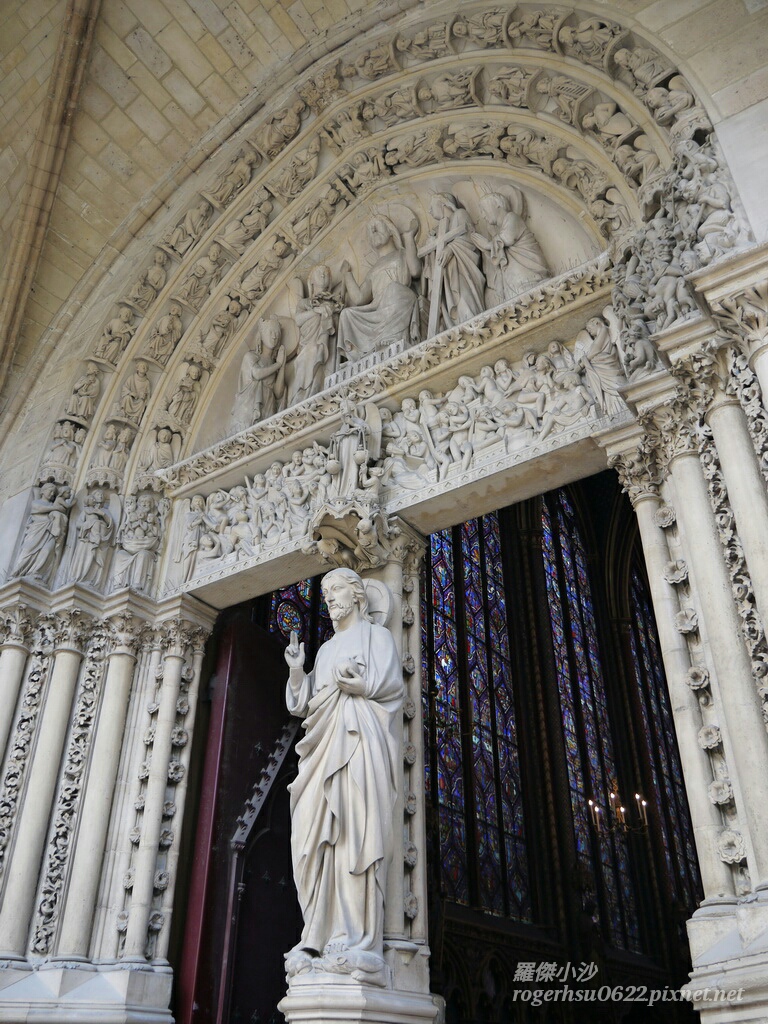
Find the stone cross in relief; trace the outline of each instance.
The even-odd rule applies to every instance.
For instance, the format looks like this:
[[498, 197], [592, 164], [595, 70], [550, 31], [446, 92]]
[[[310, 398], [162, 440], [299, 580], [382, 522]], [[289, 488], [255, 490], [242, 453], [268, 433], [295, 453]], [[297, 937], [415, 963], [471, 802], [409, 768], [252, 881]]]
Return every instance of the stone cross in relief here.
[[431, 284], [431, 289], [428, 328], [426, 338], [431, 338], [437, 334], [440, 313], [442, 286], [444, 249], [447, 243], [467, 232], [467, 227], [462, 225], [451, 229], [441, 229], [438, 224], [437, 231], [417, 253], [422, 260], [427, 254], [434, 252], [434, 266]]

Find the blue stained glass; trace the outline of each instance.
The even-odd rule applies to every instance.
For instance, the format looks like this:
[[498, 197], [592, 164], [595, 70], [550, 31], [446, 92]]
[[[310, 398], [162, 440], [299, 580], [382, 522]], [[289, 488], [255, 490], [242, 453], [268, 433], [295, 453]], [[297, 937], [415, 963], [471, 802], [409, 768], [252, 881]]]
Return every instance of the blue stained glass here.
[[[585, 549], [577, 526], [575, 512], [565, 492], [561, 490], [542, 501], [543, 556], [553, 642], [560, 694], [562, 723], [569, 777], [576, 849], [584, 868], [594, 877], [593, 858], [597, 853], [611, 939], [618, 946], [635, 950], [640, 949], [634, 891], [623, 837], [614, 838], [605, 833], [594, 841], [588, 816], [588, 798], [593, 795], [603, 802], [612, 788], [616, 777], [601, 661]], [[562, 570], [564, 591], [558, 581]], [[568, 637], [565, 630], [566, 615], [568, 623]]]
[[[488, 912], [527, 920], [530, 914], [521, 796], [518, 789], [519, 767], [510, 676], [509, 643], [497, 516], [489, 516], [463, 524], [456, 533], [460, 543], [454, 547], [452, 531], [443, 531], [430, 537], [432, 568], [428, 613], [425, 618], [425, 636], [433, 651], [425, 660], [424, 687], [434, 695], [426, 702], [425, 727], [434, 731], [433, 755], [437, 777], [437, 795], [442, 888], [444, 896], [457, 902], [475, 903]], [[458, 858], [470, 833], [477, 861], [476, 894], [469, 894], [469, 870], [458, 868]], [[472, 769], [472, 789], [465, 794], [462, 761], [462, 734]], [[460, 677], [466, 688], [466, 705], [460, 699]], [[460, 630], [457, 609], [463, 610]], [[449, 815], [452, 827], [446, 828]]]

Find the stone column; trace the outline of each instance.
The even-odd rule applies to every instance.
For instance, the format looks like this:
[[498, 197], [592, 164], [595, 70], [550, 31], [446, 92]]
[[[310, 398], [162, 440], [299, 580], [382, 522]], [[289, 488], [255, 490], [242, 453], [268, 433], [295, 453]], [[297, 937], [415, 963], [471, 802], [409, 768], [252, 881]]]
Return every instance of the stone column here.
[[93, 743], [85, 800], [81, 809], [78, 834], [80, 839], [74, 851], [66, 902], [57, 945], [57, 959], [87, 959], [90, 943], [94, 914], [113, 796], [125, 727], [127, 711], [133, 678], [137, 643], [132, 616], [128, 613], [112, 619], [113, 647], [109, 655], [98, 726]]
[[659, 524], [657, 514], [662, 504], [658, 486], [658, 474], [652, 457], [642, 452], [639, 447], [615, 449], [608, 440], [606, 446], [610, 454], [609, 462], [617, 471], [635, 510], [646, 565], [683, 772], [704, 891], [705, 903], [731, 902], [735, 899], [733, 881], [729, 867], [723, 861], [718, 850], [718, 838], [723, 826], [720, 813], [709, 797], [713, 774], [709, 756], [697, 741], [703, 720], [696, 694], [687, 683], [691, 662], [687, 642], [676, 626], [679, 603], [674, 587], [666, 578], [671, 557], [664, 531]]
[[768, 887], [768, 794], [764, 784], [755, 784], [755, 780], [768, 780], [768, 737], [763, 720], [761, 703], [754, 683], [750, 658], [741, 633], [741, 626], [700, 460], [688, 403], [675, 400], [654, 411], [660, 445], [664, 451], [673, 485], [680, 498], [676, 511], [683, 528], [689, 565], [698, 596], [713, 663], [722, 686], [720, 691], [725, 728], [730, 739], [729, 760], [735, 770], [734, 785], [738, 788], [740, 817], [745, 833], [748, 862], [753, 888]]
[[78, 609], [56, 614], [53, 624], [55, 641], [54, 662], [38, 732], [34, 759], [31, 766], [24, 801], [24, 812], [20, 818], [8, 867], [5, 893], [0, 914], [0, 957], [23, 959], [52, 803], [58, 777], [63, 748], [70, 721], [70, 713], [80, 668], [86, 619]]
[[175, 807], [174, 820], [180, 824], [176, 829], [173, 844], [167, 855], [165, 870], [169, 882], [162, 911], [163, 919], [162, 928], [158, 936], [154, 954], [154, 960], [165, 960], [167, 956], [173, 909], [173, 885], [176, 879], [181, 835], [181, 822], [183, 822], [187, 795], [191, 748], [189, 740], [194, 729], [199, 693], [205, 634], [199, 631], [192, 639], [194, 650], [191, 677], [187, 695], [188, 709], [184, 718], [185, 731], [187, 738], [179, 760], [184, 770], [183, 778], [177, 783], [175, 790]]
[[29, 636], [32, 624], [27, 615], [28, 608], [23, 604], [18, 604], [14, 609], [3, 613], [8, 625], [8, 632], [0, 650], [0, 759], [5, 751], [16, 708], [20, 688], [29, 652]]
[[162, 682], [146, 789], [140, 842], [134, 865], [134, 879], [123, 956], [123, 960], [146, 963], [146, 950], [154, 884], [154, 878], [162, 827], [163, 811], [168, 783], [168, 770], [173, 744], [172, 733], [175, 723], [186, 649], [189, 638], [186, 624], [177, 620], [165, 625]]

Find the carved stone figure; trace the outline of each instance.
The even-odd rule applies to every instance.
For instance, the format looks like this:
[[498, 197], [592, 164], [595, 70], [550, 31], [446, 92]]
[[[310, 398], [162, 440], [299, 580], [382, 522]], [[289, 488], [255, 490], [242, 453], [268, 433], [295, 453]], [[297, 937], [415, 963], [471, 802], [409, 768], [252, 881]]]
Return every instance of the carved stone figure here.
[[54, 428], [52, 444], [44, 463], [71, 467], [75, 465], [79, 451], [78, 446], [75, 442], [75, 429], [72, 423], [65, 420], [56, 424]]
[[206, 508], [206, 498], [201, 495], [194, 495], [190, 500], [190, 506], [185, 516], [185, 530], [180, 553], [175, 560], [182, 563], [182, 578], [184, 582], [188, 582], [194, 574], [195, 564], [201, 541], [207, 531]]
[[628, 116], [612, 101], [606, 101], [596, 104], [593, 110], [584, 115], [582, 119], [582, 128], [595, 133], [603, 144], [610, 148], [615, 147], [620, 139], [633, 131], [637, 127]]
[[207, 328], [200, 331], [199, 340], [200, 345], [215, 359], [219, 356], [234, 335], [239, 325], [239, 319], [243, 309], [242, 305], [235, 299], [230, 299], [225, 307], [213, 316]]
[[398, 735], [403, 696], [402, 670], [395, 642], [389, 630], [369, 620], [365, 587], [356, 572], [343, 568], [328, 573], [321, 582], [335, 634], [320, 648], [312, 673], [304, 674], [304, 650], [293, 633], [285, 655], [290, 669], [286, 695], [289, 712], [304, 719], [304, 736], [298, 744], [299, 774], [291, 786], [292, 847], [294, 875], [305, 925], [298, 945], [286, 955], [287, 978], [312, 970], [352, 976], [357, 981], [380, 985], [385, 983], [383, 952], [384, 897], [387, 869], [393, 846], [392, 816], [400, 775]]
[[623, 48], [616, 51], [613, 57], [616, 64], [622, 72], [621, 76], [637, 94], [641, 95], [652, 87], [660, 83], [671, 70], [671, 66], [658, 52], [646, 48], [638, 47], [633, 50]]
[[270, 190], [285, 201], [289, 201], [299, 195], [314, 177], [317, 169], [318, 157], [320, 149], [320, 139], [316, 135], [306, 149], [292, 157], [289, 163], [269, 184]]
[[115, 525], [109, 509], [109, 500], [102, 490], [95, 490], [86, 497], [83, 509], [76, 523], [76, 544], [72, 557], [69, 573], [73, 581], [91, 583], [97, 586], [102, 583], [108, 546], [113, 537]]
[[196, 261], [179, 287], [176, 297], [197, 312], [212, 290], [220, 280], [223, 271], [221, 246], [214, 242], [209, 248], [207, 254]]
[[162, 523], [161, 510], [151, 495], [141, 494], [138, 499], [126, 498], [124, 511], [117, 539], [118, 547], [115, 556], [113, 579], [114, 590], [128, 587], [140, 591], [147, 591], [151, 583], [158, 551], [162, 536]]
[[514, 125], [510, 125], [507, 130], [507, 135], [499, 141], [500, 149], [508, 163], [514, 166], [526, 166], [530, 164], [538, 166], [549, 176], [552, 172], [553, 163], [558, 157], [560, 146], [558, 142], [549, 140], [528, 129], [520, 130]]
[[117, 429], [116, 425], [112, 423], [108, 423], [105, 428], [101, 439], [97, 445], [97, 449], [95, 453], [91, 464], [95, 467], [108, 467], [110, 464], [110, 460], [115, 448], [117, 437]]
[[114, 470], [119, 474], [123, 472], [126, 466], [135, 435], [133, 430], [129, 427], [123, 427], [117, 435], [114, 449], [109, 460], [109, 467]]
[[583, 62], [601, 68], [605, 53], [617, 36], [622, 30], [620, 26], [597, 18], [591, 17], [583, 20], [576, 26], [564, 26], [560, 31], [560, 40], [568, 49], [571, 54]]
[[431, 337], [440, 330], [469, 319], [486, 309], [484, 298], [485, 277], [480, 266], [481, 254], [475, 240], [474, 226], [468, 213], [457, 199], [449, 193], [436, 193], [431, 199], [430, 214], [437, 224], [418, 254], [425, 260], [421, 286], [430, 285], [430, 312], [427, 336]]
[[457, 122], [448, 125], [446, 135], [442, 148], [446, 155], [460, 159], [466, 159], [471, 157], [486, 156], [501, 158], [500, 140], [504, 130], [503, 126], [489, 122]]
[[528, 39], [532, 45], [545, 50], [554, 50], [553, 41], [554, 27], [560, 17], [559, 10], [540, 10], [524, 11], [507, 25], [507, 35], [513, 44], [522, 45], [524, 39]]
[[124, 383], [121, 390], [121, 395], [118, 405], [120, 415], [136, 424], [140, 422], [147, 405], [151, 392], [151, 383], [148, 377], [148, 367], [146, 361], [140, 360], [136, 364], [135, 371]]
[[345, 499], [353, 498], [361, 483], [361, 466], [370, 460], [378, 458], [380, 443], [380, 432], [377, 438], [368, 421], [369, 410], [377, 408], [370, 403], [359, 409], [349, 398], [342, 398], [341, 403], [341, 424], [331, 437], [329, 451], [327, 468], [333, 478], [330, 496]]
[[88, 422], [92, 418], [101, 390], [101, 373], [98, 366], [89, 360], [86, 364], [85, 373], [76, 381], [71, 395], [67, 403], [65, 411], [66, 415]]
[[588, 320], [585, 329], [577, 335], [574, 347], [577, 365], [583, 368], [586, 383], [601, 409], [608, 414], [623, 412], [625, 405], [619, 393], [619, 388], [627, 382], [619, 362], [617, 346], [609, 327], [601, 317], [593, 317]]
[[198, 365], [193, 363], [188, 365], [184, 374], [177, 384], [167, 406], [168, 413], [180, 426], [187, 426], [191, 420], [199, 395], [201, 385], [202, 371]]
[[419, 99], [423, 101], [431, 99], [439, 110], [472, 105], [475, 101], [474, 92], [474, 81], [477, 74], [477, 69], [469, 68], [456, 73], [444, 73], [433, 80], [428, 88], [419, 91]]
[[258, 237], [266, 227], [275, 204], [270, 200], [265, 198], [258, 202], [238, 220], [230, 221], [224, 228], [220, 237], [220, 241], [240, 255], [244, 253], [251, 241]]
[[148, 441], [141, 455], [140, 466], [144, 473], [149, 473], [170, 467], [178, 458], [180, 450], [180, 438], [178, 434], [166, 427], [162, 427], [156, 430], [156, 435]]
[[382, 95], [371, 101], [366, 102], [362, 109], [362, 116], [368, 120], [379, 117], [387, 127], [393, 127], [401, 122], [420, 117], [422, 112], [415, 86], [405, 86], [399, 89]]
[[204, 232], [213, 213], [213, 207], [207, 200], [203, 200], [190, 209], [180, 223], [163, 237], [163, 245], [177, 256], [181, 257], [194, 245]]
[[376, 215], [368, 222], [367, 231], [369, 243], [377, 258], [364, 281], [358, 285], [346, 260], [342, 265], [342, 278], [351, 306], [341, 311], [338, 331], [339, 347], [349, 360], [353, 360], [397, 341], [404, 341], [407, 345], [419, 339], [418, 297], [412, 287], [412, 280], [420, 276], [421, 268], [414, 239], [418, 224], [415, 220], [402, 236], [393, 222], [382, 215]]
[[448, 40], [448, 25], [444, 22], [432, 24], [417, 33], [410, 39], [398, 35], [395, 41], [395, 48], [398, 53], [406, 54], [419, 61], [430, 60], [447, 55], [450, 51]]
[[254, 142], [270, 160], [275, 158], [298, 133], [301, 127], [301, 115], [307, 107], [303, 101], [297, 99], [294, 103], [279, 110], [254, 134]]
[[70, 487], [47, 482], [40, 487], [32, 501], [21, 546], [12, 575], [16, 577], [31, 577], [49, 585], [58, 565], [66, 535], [69, 515], [74, 499]]
[[292, 250], [287, 241], [278, 237], [274, 242], [271, 249], [267, 250], [252, 268], [245, 273], [241, 280], [241, 287], [244, 294], [251, 302], [263, 295], [268, 289], [279, 273], [283, 266], [292, 257]]
[[331, 286], [331, 271], [326, 265], [319, 265], [310, 272], [307, 279], [308, 297], [303, 298], [303, 287], [300, 281], [296, 281], [297, 300], [294, 318], [299, 334], [299, 348], [293, 364], [294, 373], [288, 405], [299, 402], [320, 391], [331, 355], [329, 344], [331, 336], [336, 332], [335, 317], [342, 307]]
[[392, 71], [397, 70], [397, 66], [392, 58], [389, 45], [382, 44], [377, 47], [361, 54], [355, 59], [354, 64], [343, 69], [342, 74], [348, 78], [357, 75], [368, 81], [373, 81]]
[[466, 38], [476, 45], [483, 47], [491, 47], [498, 46], [503, 40], [503, 34], [504, 22], [507, 16], [507, 11], [496, 8], [477, 14], [457, 17], [451, 27], [452, 34], [459, 39]]
[[478, 233], [473, 235], [473, 240], [484, 255], [485, 274], [487, 281], [486, 306], [491, 307], [500, 304], [551, 275], [536, 238], [524, 219], [525, 203], [522, 192], [514, 189], [514, 199], [502, 193], [488, 193], [480, 198], [480, 207], [491, 233], [490, 239]]
[[341, 190], [331, 183], [320, 197], [305, 208], [300, 216], [294, 223], [295, 236], [301, 245], [306, 245], [325, 227], [330, 223], [338, 210], [343, 209], [347, 202], [347, 198]]
[[251, 149], [243, 148], [232, 160], [229, 166], [219, 177], [206, 195], [220, 207], [226, 207], [250, 182], [254, 167], [259, 163], [259, 155]]
[[182, 307], [176, 303], [172, 303], [168, 312], [158, 320], [150, 335], [148, 345], [148, 355], [165, 366], [183, 333], [182, 317]]
[[144, 270], [129, 292], [128, 298], [133, 305], [143, 312], [147, 310], [165, 285], [167, 278], [166, 266], [168, 261], [168, 255], [161, 250], [157, 250], [154, 255], [153, 262], [149, 267]]
[[434, 162], [439, 161], [441, 155], [440, 142], [441, 130], [435, 127], [431, 127], [409, 135], [402, 135], [390, 140], [386, 147], [385, 162], [388, 167], [396, 168], [402, 164], [411, 167], [417, 167]]
[[101, 338], [94, 352], [95, 356], [113, 364], [115, 364], [124, 351], [135, 332], [136, 328], [133, 322], [134, 315], [131, 309], [125, 305], [119, 308], [118, 316], [109, 321], [103, 330]]
[[534, 76], [534, 72], [519, 65], [500, 68], [488, 85], [489, 93], [499, 101], [517, 107], [526, 107], [528, 88], [531, 80]]
[[246, 352], [242, 360], [232, 416], [233, 429], [238, 431], [246, 429], [255, 423], [272, 415], [281, 408], [285, 390], [285, 350], [281, 340], [282, 330], [279, 320], [274, 316], [258, 321], [258, 346]]

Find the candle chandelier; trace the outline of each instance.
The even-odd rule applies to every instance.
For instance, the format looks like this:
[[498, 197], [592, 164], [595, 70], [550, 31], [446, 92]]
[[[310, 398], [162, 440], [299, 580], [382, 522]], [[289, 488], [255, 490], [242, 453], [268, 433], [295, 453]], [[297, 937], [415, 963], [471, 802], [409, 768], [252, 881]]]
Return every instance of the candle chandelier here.
[[634, 793], [634, 802], [627, 806], [621, 798], [617, 780], [613, 779], [607, 807], [604, 807], [592, 799], [588, 800], [591, 819], [597, 834], [618, 833], [626, 834], [630, 833], [647, 834], [648, 830], [647, 802], [640, 793]]

